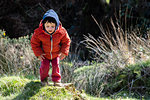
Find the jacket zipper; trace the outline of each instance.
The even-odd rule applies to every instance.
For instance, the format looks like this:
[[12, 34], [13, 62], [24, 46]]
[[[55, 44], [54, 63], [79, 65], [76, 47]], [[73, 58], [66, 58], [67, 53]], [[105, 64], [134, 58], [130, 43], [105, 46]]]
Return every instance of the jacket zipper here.
[[51, 47], [50, 53], [51, 57], [51, 61], [52, 59], [52, 54], [53, 44], [52, 35], [50, 35]]

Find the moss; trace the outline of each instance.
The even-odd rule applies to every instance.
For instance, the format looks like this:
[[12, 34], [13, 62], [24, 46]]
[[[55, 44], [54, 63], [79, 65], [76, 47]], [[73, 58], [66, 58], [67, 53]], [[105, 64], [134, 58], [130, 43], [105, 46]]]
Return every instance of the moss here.
[[[74, 86], [71, 86], [66, 88], [62, 87], [46, 86], [42, 87], [39, 80], [34, 80], [32, 81], [28, 79], [22, 77], [22, 78], [14, 76], [10, 77], [6, 77], [0, 78], [0, 100], [104, 100], [108, 99], [109, 100], [114, 100], [112, 99], [104, 98], [100, 98], [92, 97], [87, 95], [82, 91], [80, 91], [76, 90]], [[121, 98], [123, 100], [129, 96], [128, 91], [122, 91], [115, 95], [115, 98]], [[138, 96], [134, 93], [131, 93], [132, 98], [133, 97]], [[2, 95], [2, 94], [6, 94], [7, 95]], [[133, 100], [135, 99], [131, 99], [129, 100]], [[15, 87], [16, 89], [16, 90], [14, 89]], [[147, 92], [149, 93], [148, 90]]]
[[23, 88], [28, 81], [29, 83], [29, 80], [27, 79], [22, 79], [19, 77], [13, 76], [11, 77], [6, 77], [0, 78], [0, 94], [3, 96], [7, 96], [13, 93], [20, 92]]
[[58, 88], [51, 86], [52, 87], [49, 86], [41, 88], [39, 92], [37, 94], [30, 98], [32, 100], [36, 100], [40, 98], [40, 99], [45, 100], [52, 100], [50, 99], [55, 100], [55, 99], [58, 100], [64, 98], [65, 99], [69, 99], [70, 97], [70, 99], [74, 96], [72, 94], [68, 94], [70, 93], [66, 90], [64, 89], [66, 88]]
[[81, 100], [81, 98], [87, 98], [79, 94], [83, 94], [76, 90], [74, 86], [66, 87], [62, 87], [46, 86], [41, 86], [41, 84], [39, 80], [34, 80], [32, 81], [28, 79], [22, 77], [22, 78], [14, 76], [11, 77], [6, 77], [0, 78], [0, 99], [3, 99], [12, 100], [12, 98], [14, 98], [13, 100], [23, 100], [21, 99], [28, 100], [62, 100], [64, 99], [69, 100], [73, 99], [74, 100]]

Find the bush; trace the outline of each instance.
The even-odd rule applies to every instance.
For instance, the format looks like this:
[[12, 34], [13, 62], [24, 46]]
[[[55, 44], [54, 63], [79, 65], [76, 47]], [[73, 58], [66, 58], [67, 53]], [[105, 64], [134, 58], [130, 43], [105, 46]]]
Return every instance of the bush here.
[[27, 74], [25, 75], [32, 74], [37, 75], [37, 70], [40, 64], [39, 62], [34, 55], [31, 49], [30, 43], [30, 39], [29, 36], [19, 37], [21, 38], [15, 39], [11, 39], [9, 38], [5, 35], [4, 34], [5, 32], [1, 30], [0, 33], [0, 41], [1, 39], [0, 48], [0, 75], [4, 75], [5, 74], [9, 75], [10, 74], [19, 74], [17, 75], [23, 74]]
[[[97, 38], [93, 37], [90, 33], [88, 36], [85, 36], [85, 40], [83, 41], [88, 49], [90, 50], [93, 55], [93, 60], [94, 60], [99, 63], [101, 62], [105, 63], [97, 66], [94, 66], [85, 73], [81, 71], [82, 75], [81, 73], [77, 78], [82, 77], [83, 79], [79, 80], [83, 83], [78, 84], [82, 87], [89, 93], [98, 96], [109, 96], [114, 97], [118, 94], [123, 91], [128, 91], [130, 96], [132, 92], [137, 92], [135, 93], [139, 95], [138, 96], [137, 98], [141, 98], [144, 94], [142, 94], [147, 92], [142, 89], [145, 88], [145, 89], [150, 87], [144, 83], [148, 82], [148, 80], [143, 77], [142, 72], [146, 73], [146, 76], [149, 75], [148, 69], [144, 66], [144, 63], [141, 64], [141, 62], [149, 60], [150, 52], [149, 54], [150, 47], [149, 43], [150, 41], [150, 37], [146, 38], [145, 40], [142, 36], [138, 36], [139, 30], [138, 32], [138, 28], [124, 30], [121, 26], [120, 24], [120, 20], [116, 19], [115, 21], [111, 19], [110, 20], [111, 28], [104, 28], [100, 23], [99, 25], [97, 21], [96, 20], [92, 15], [92, 17], [98, 26], [101, 32], [101, 36]], [[126, 66], [132, 65], [133, 63], [133, 67], [128, 67]], [[134, 64], [139, 63], [136, 65]]]
[[136, 63], [138, 64], [132, 65], [126, 66], [126, 67], [122, 69], [114, 70], [108, 68], [112, 66], [107, 66], [107, 64], [102, 63], [100, 64], [88, 66], [86, 66], [76, 69], [73, 76], [74, 77], [74, 81], [77, 88], [78, 89], [84, 89], [85, 91], [86, 92], [92, 95], [99, 97], [106, 97], [108, 96], [112, 98], [116, 98], [123, 97], [123, 98], [132, 97], [139, 99], [142, 97], [144, 98], [148, 98], [147, 96], [149, 95], [150, 89], [150, 83], [149, 79], [150, 75], [150, 61], [145, 61], [147, 62]]

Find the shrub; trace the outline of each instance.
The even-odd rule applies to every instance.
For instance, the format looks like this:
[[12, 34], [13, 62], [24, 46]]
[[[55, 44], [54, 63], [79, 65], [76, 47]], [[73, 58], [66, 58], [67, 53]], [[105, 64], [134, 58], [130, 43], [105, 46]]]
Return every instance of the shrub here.
[[[131, 27], [127, 29], [123, 29], [121, 25], [120, 26], [121, 22], [117, 18], [114, 20], [110, 19], [110, 24], [111, 24], [109, 28], [104, 27], [96, 21], [96, 20], [93, 15], [92, 17], [98, 26], [101, 32], [100, 36], [96, 38], [94, 37], [90, 34], [86, 37], [84, 34], [85, 40], [83, 41], [86, 47], [90, 50], [94, 60], [99, 63], [101, 62], [105, 63], [93, 67], [92, 69], [88, 69], [88, 71], [87, 72], [81, 71], [82, 75], [81, 73], [77, 78], [82, 77], [80, 80], [81, 83], [79, 84], [80, 88], [85, 88], [85, 92], [86, 91], [91, 94], [98, 96], [110, 96], [114, 97], [116, 96], [123, 91], [128, 91], [130, 96], [132, 92], [137, 92], [135, 93], [139, 95], [137, 98], [141, 98], [142, 94], [143, 87], [148, 88], [146, 87], [150, 87], [144, 83], [148, 81], [148, 80], [144, 78], [144, 76], [140, 73], [147, 71], [143, 65], [145, 63], [140, 63], [147, 60], [149, 60], [150, 53], [149, 52], [150, 48], [149, 41], [150, 43], [150, 39], [148, 36], [145, 40], [142, 36], [139, 35], [139, 28], [135, 28], [133, 29], [131, 25]], [[132, 67], [128, 67], [126, 66], [132, 65], [133, 63]], [[149, 71], [148, 71], [146, 75], [149, 75]], [[133, 64], [139, 63], [136, 65]], [[148, 30], [147, 33], [149, 32]]]
[[90, 66], [86, 66], [76, 69], [73, 75], [75, 84], [78, 90], [79, 89], [84, 89], [85, 91], [86, 92], [92, 95], [99, 97], [106, 97], [108, 96], [115, 99], [115, 98], [124, 97], [122, 98], [129, 97], [133, 97], [138, 99], [143, 98], [148, 98], [147, 95], [149, 95], [150, 87], [149, 83], [150, 67], [150, 62], [149, 60], [147, 61], [138, 63], [134, 65], [129, 65], [122, 69], [113, 70], [108, 67], [112, 67], [110, 66], [106, 66], [108, 65], [104, 63], [92, 65]]
[[30, 37], [28, 36], [21, 37], [17, 39], [11, 39], [3, 34], [5, 33], [5, 32], [1, 30], [0, 33], [0, 41], [1, 39], [0, 48], [0, 75], [8, 74], [6, 75], [13, 74], [23, 74], [23, 73], [27, 75], [30, 74], [34, 74], [36, 75], [38, 73], [37, 70], [40, 64], [39, 62], [34, 55], [31, 49], [30, 42]]

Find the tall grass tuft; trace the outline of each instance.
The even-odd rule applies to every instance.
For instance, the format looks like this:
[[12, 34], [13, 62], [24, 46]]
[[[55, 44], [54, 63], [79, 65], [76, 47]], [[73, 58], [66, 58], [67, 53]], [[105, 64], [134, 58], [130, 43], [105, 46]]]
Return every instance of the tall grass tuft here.
[[[83, 41], [88, 49], [90, 49], [91, 53], [95, 56], [93, 56], [93, 61], [94, 59], [96, 63], [100, 63], [102, 64], [93, 65], [93, 67], [89, 69], [87, 66], [87, 72], [81, 71], [80, 75], [75, 79], [78, 80], [80, 84], [76, 85], [80, 88], [85, 88], [85, 91], [89, 92], [91, 94], [98, 96], [110, 96], [114, 97], [118, 94], [122, 92], [123, 90], [128, 91], [130, 97], [133, 91], [138, 93], [138, 98], [142, 97], [142, 91], [139, 91], [138, 88], [142, 90], [140, 82], [143, 76], [142, 74], [143, 70], [148, 76], [150, 72], [146, 72], [146, 71], [142, 64], [135, 67], [131, 69], [126, 66], [128, 66], [133, 64], [140, 63], [144, 61], [149, 60], [150, 54], [149, 52], [150, 48], [150, 40], [149, 35], [146, 39], [139, 35], [139, 30], [138, 28], [130, 29], [123, 29], [117, 19], [115, 21], [111, 19], [110, 18], [111, 28], [105, 28], [100, 24], [96, 21], [96, 19], [92, 16], [94, 20], [98, 26], [101, 32], [100, 36], [96, 38], [90, 34], [87, 36], [84, 35], [85, 40]], [[142, 84], [146, 89], [147, 85]], [[148, 80], [142, 80], [145, 82]], [[134, 85], [136, 87], [133, 87], [133, 83]]]
[[97, 39], [95, 38], [90, 34], [88, 36], [84, 36], [85, 38], [85, 43], [86, 47], [95, 52], [95, 59], [105, 62], [111, 65], [114, 64], [119, 67], [123, 67], [129, 64], [135, 64], [135, 62], [141, 61], [149, 59], [150, 52], [149, 54], [150, 47], [149, 42], [150, 42], [150, 38], [145, 39], [141, 36], [138, 36], [139, 31], [138, 28], [129, 30], [123, 30], [118, 20], [115, 23], [111, 18], [110, 22], [112, 27], [112, 29], [108, 28], [107, 29], [105, 28], [100, 24], [94, 19], [98, 26], [102, 34], [102, 36], [99, 36]]

